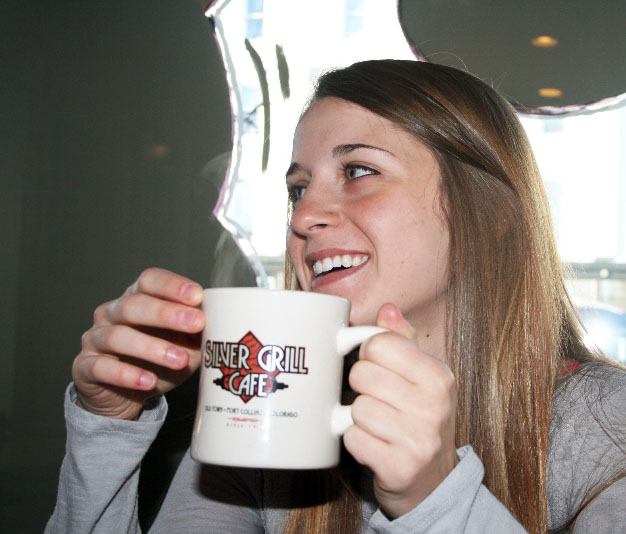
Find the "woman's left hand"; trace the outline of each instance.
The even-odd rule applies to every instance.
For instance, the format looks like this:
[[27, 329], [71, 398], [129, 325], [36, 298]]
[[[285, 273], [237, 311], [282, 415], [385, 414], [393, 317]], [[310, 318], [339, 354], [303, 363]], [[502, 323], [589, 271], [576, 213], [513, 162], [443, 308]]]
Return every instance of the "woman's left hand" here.
[[421, 351], [415, 341], [415, 330], [402, 316], [398, 308], [390, 304], [384, 304], [378, 312], [377, 324], [391, 331], [371, 337], [361, 347], [359, 360], [352, 367], [349, 378], [351, 387], [359, 394], [352, 406], [353, 425], [344, 433], [344, 445], [358, 462], [370, 468], [374, 474], [374, 492], [381, 509], [392, 519], [409, 512], [427, 497], [444, 479], [458, 462], [455, 443], [456, 388], [453, 374], [444, 362]]

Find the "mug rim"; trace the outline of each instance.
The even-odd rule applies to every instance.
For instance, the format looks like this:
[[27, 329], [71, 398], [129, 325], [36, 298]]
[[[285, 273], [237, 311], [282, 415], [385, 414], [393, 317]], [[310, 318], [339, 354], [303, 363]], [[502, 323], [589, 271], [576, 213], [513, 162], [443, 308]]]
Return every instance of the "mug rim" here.
[[229, 292], [238, 293], [249, 292], [270, 294], [280, 297], [284, 297], [294, 299], [299, 299], [303, 298], [308, 299], [314, 298], [314, 299], [331, 301], [336, 303], [340, 301], [350, 304], [349, 299], [335, 295], [316, 293], [310, 291], [283, 289], [277, 289], [254, 286], [246, 287], [236, 286], [230, 287], [215, 287], [203, 289], [203, 294], [212, 293]]

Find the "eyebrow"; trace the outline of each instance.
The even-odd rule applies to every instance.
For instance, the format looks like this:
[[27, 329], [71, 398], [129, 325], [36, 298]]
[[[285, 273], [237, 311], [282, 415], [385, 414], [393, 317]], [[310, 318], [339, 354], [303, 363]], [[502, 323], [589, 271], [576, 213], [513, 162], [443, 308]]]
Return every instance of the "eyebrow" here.
[[367, 149], [380, 151], [385, 152], [393, 156], [393, 154], [387, 150], [376, 146], [360, 143], [356, 143], [352, 144], [344, 144], [334, 147], [331, 154], [335, 157], [347, 154], [355, 150], [360, 149]]
[[288, 177], [302, 170], [303, 170], [302, 166], [296, 162], [292, 162], [289, 167], [285, 175], [287, 177]]
[[[395, 157], [393, 153], [385, 149], [371, 145], [360, 143], [352, 143], [350, 144], [343, 144], [335, 146], [332, 150], [332, 157], [338, 157], [347, 154], [358, 149], [365, 149], [381, 151]], [[302, 166], [296, 162], [292, 162], [286, 173], [286, 177], [303, 170]]]

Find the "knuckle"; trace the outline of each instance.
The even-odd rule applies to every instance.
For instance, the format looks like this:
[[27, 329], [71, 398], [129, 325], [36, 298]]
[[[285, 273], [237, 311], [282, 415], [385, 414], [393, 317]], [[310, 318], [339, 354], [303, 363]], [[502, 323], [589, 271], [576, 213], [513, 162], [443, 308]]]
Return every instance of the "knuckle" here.
[[167, 303], [158, 303], [154, 311], [156, 319], [161, 324], [166, 325], [171, 324], [174, 318], [172, 312], [171, 306], [167, 305]]
[[121, 297], [115, 301], [112, 304], [115, 309], [115, 313], [119, 320], [125, 322], [129, 322], [135, 314], [137, 308], [139, 303], [139, 297], [135, 294], [125, 296]]
[[91, 346], [91, 342], [92, 336], [93, 334], [92, 329], [90, 329], [86, 331], [81, 335], [81, 346], [83, 350]]
[[83, 362], [85, 358], [85, 352], [81, 351], [75, 358], [72, 364], [72, 376], [75, 378], [79, 369], [83, 364]]
[[358, 461], [363, 459], [363, 450], [364, 446], [363, 441], [363, 431], [359, 429], [356, 425], [352, 425], [347, 429], [342, 438], [345, 446], [355, 458]]
[[385, 357], [384, 355], [395, 348], [397, 349], [397, 343], [398, 335], [391, 332], [382, 332], [371, 337], [363, 344], [362, 359], [373, 361], [378, 361]]
[[[388, 458], [385, 462], [385, 470], [387, 473], [387, 478], [394, 481], [394, 486], [401, 487], [405, 485], [406, 481], [409, 477], [408, 473], [411, 471], [411, 463], [409, 459], [403, 456], [402, 462], [393, 461], [393, 458]], [[399, 468], [401, 464], [403, 468]]]
[[147, 286], [154, 276], [154, 268], [145, 268], [140, 274], [135, 284], [136, 288], [141, 292], [145, 292]]
[[108, 303], [103, 303], [96, 307], [93, 313], [93, 320], [94, 324], [98, 324], [104, 322], [107, 315]]
[[364, 395], [358, 395], [352, 404], [352, 412], [353, 420], [358, 423], [360, 421], [364, 414], [368, 413], [367, 406], [368, 402]]
[[360, 392], [362, 389], [366, 380], [366, 366], [363, 361], [357, 361], [353, 366], [349, 374], [349, 384], [355, 391]]
[[414, 481], [416, 474], [419, 470], [417, 463], [414, 459], [408, 459], [401, 467], [399, 463], [389, 467], [394, 470], [394, 477], [398, 486], [403, 487], [401, 488], [409, 487]]
[[132, 372], [124, 366], [119, 365], [115, 367], [114, 372], [112, 373], [115, 384], [121, 386], [126, 386], [131, 384], [132, 380]]
[[373, 421], [383, 421], [385, 415], [380, 403], [378, 401], [366, 394], [362, 394], [357, 397], [353, 403], [353, 419], [357, 425], [362, 426], [372, 422]]
[[436, 386], [445, 394], [448, 396], [455, 393], [456, 389], [456, 381], [454, 375], [451, 370], [447, 365], [442, 364], [438, 368], [438, 372], [436, 372], [434, 377], [436, 382]]
[[124, 366], [112, 358], [104, 355], [98, 355], [87, 361], [88, 374], [94, 382], [119, 386], [123, 386], [124, 384], [123, 378], [124, 370]]
[[103, 345], [107, 348], [115, 352], [119, 352], [124, 340], [125, 328], [120, 325], [114, 325], [110, 327], [105, 329], [101, 329], [100, 333]]
[[390, 464], [389, 469], [394, 471], [394, 477], [399, 484], [402, 485], [410, 484], [416, 476], [424, 467], [423, 458], [420, 450], [413, 447], [408, 447], [403, 450], [398, 452], [402, 459], [402, 462], [391, 461]]
[[102, 360], [102, 356], [97, 356], [85, 360], [83, 368], [85, 375], [90, 376], [93, 381], [98, 382], [102, 382], [103, 374], [104, 363]]
[[385, 344], [386, 333], [381, 334], [377, 334], [366, 340], [365, 345], [365, 354], [366, 358], [374, 355], [381, 351]]
[[164, 357], [165, 353], [167, 349], [167, 344], [168, 343], [159, 338], [151, 337], [142, 343], [142, 353], [146, 354], [147, 357], [156, 357], [160, 356]]
[[345, 447], [354, 454], [353, 450], [354, 448], [354, 438], [356, 429], [354, 424], [348, 428], [344, 433], [342, 439]]

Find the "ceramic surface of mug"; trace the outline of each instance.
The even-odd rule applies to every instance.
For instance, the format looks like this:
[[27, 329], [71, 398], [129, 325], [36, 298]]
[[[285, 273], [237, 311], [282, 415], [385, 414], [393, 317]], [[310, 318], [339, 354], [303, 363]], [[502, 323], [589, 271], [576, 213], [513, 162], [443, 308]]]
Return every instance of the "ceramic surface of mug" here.
[[258, 288], [215, 288], [205, 290], [203, 306], [207, 321], [202, 340], [202, 361], [198, 404], [192, 439], [191, 454], [195, 460], [206, 463], [245, 467], [298, 469], [326, 468], [338, 465], [341, 435], [352, 422], [349, 406], [340, 405], [343, 357], [367, 338], [385, 330], [372, 326], [348, 327], [350, 302], [340, 297], [296, 291], [271, 290]]

